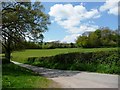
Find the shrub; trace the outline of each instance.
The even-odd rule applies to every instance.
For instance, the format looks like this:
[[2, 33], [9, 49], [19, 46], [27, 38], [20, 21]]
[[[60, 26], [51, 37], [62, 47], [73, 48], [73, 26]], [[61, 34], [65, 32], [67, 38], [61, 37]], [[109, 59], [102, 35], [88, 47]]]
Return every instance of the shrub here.
[[59, 69], [74, 70], [89, 71], [96, 72], [107, 73], [111, 73], [120, 74], [120, 67], [119, 69], [120, 63], [120, 54], [119, 56], [118, 51], [101, 51], [97, 52], [91, 52], [83, 53], [77, 52], [64, 54], [60, 54], [55, 56], [45, 57], [36, 58], [32, 57], [33, 58], [28, 58], [28, 62], [27, 63], [39, 66], [43, 66], [49, 68]]

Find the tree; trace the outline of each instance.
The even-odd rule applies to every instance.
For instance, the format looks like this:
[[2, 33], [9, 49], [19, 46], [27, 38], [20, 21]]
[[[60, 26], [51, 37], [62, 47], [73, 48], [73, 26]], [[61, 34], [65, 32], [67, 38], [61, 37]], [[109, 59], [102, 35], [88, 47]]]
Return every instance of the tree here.
[[96, 33], [94, 32], [93, 32], [89, 35], [88, 40], [88, 46], [91, 47], [99, 47], [99, 39]]
[[76, 42], [78, 46], [88, 48], [88, 47], [92, 48], [93, 46], [93, 48], [98, 47], [113, 47], [120, 46], [120, 38], [119, 40], [120, 36], [120, 32], [119, 34], [118, 30], [112, 30], [108, 28], [104, 27], [106, 28], [102, 27], [104, 28], [100, 28], [93, 32], [87, 33], [86, 32], [81, 35], [83, 36], [79, 36], [76, 41]]
[[33, 2], [35, 3], [27, 2], [3, 2], [2, 5], [2, 42], [1, 40], [3, 48], [4, 46], [5, 52], [5, 57], [7, 62], [10, 62], [10, 58], [12, 50], [12, 46], [15, 44], [22, 42], [20, 41], [25, 41], [26, 38], [28, 38], [33, 41], [42, 41], [43, 37], [43, 34], [41, 34], [47, 30], [47, 26], [50, 24], [49, 20], [49, 16], [43, 12], [44, 10], [43, 4], [42, 6], [40, 2]]
[[106, 29], [102, 29], [101, 32], [101, 37], [102, 45], [105, 46], [111, 46], [109, 44], [112, 40], [111, 36], [112, 34], [110, 29], [108, 28], [104, 28]]
[[88, 37], [86, 36], [79, 36], [76, 41], [76, 43], [78, 46], [79, 47], [88, 47]]

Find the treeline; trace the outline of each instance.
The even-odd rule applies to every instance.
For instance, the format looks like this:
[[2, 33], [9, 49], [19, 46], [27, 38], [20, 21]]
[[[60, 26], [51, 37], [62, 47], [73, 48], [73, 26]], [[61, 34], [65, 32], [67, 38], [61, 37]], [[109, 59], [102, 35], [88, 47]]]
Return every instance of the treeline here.
[[92, 32], [86, 32], [82, 34], [82, 35], [77, 38], [76, 43], [78, 47], [90, 48], [105, 47], [115, 47], [120, 46], [119, 41], [120, 43], [120, 34], [118, 30], [111, 30], [108, 28], [102, 28], [98, 29], [96, 31]]
[[62, 48], [73, 48], [77, 47], [75, 43], [60, 43], [59, 41], [47, 42], [42, 42], [38, 43], [30, 42], [25, 41], [24, 43], [23, 41], [24, 48], [27, 49], [49, 49]]
[[77, 47], [75, 43], [61, 43], [58, 41], [55, 41], [51, 42], [46, 42], [40, 43], [28, 42], [24, 42], [24, 45], [26, 49], [49, 49], [62, 48], [73, 48]]
[[120, 46], [120, 32], [117, 30], [112, 30], [106, 27], [102, 27], [104, 28], [100, 28], [93, 32], [85, 32], [77, 38], [76, 43], [61, 43], [60, 41], [46, 42], [35, 43], [33, 42], [24, 42], [24, 44], [23, 44], [25, 49], [48, 49], [63, 48], [75, 48], [79, 47], [86, 48], [93, 48], [108, 47], [115, 47]]
[[[62, 48], [76, 48], [77, 47], [75, 43], [60, 43], [59, 41], [47, 42], [41, 42], [37, 43], [28, 41], [24, 41], [19, 43], [23, 43], [21, 44], [15, 44], [11, 46], [13, 47], [11, 47], [13, 51], [17, 51], [27, 49], [49, 49]], [[6, 52], [5, 51], [3, 46], [2, 49], [2, 53]]]
[[76, 48], [77, 47], [75, 43], [61, 43], [58, 41], [55, 41], [51, 42], [47, 42], [43, 43], [42, 48], [45, 49], [49, 49], [62, 48]]

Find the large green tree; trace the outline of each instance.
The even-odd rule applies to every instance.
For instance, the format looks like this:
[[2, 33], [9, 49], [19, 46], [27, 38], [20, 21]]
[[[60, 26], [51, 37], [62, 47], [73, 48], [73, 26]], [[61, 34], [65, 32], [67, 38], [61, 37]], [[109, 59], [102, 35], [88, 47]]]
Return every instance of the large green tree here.
[[44, 9], [43, 4], [42, 6], [40, 2], [33, 2], [35, 3], [27, 2], [3, 2], [2, 5], [2, 41], [2, 45], [5, 50], [5, 57], [7, 62], [10, 62], [10, 58], [12, 50], [13, 45], [17, 44], [19, 43], [20, 45], [22, 40], [23, 42], [26, 38], [30, 38], [28, 39], [34, 41], [42, 41], [43, 37], [43, 32], [44, 32], [49, 28], [47, 28], [50, 23], [49, 21], [49, 17], [48, 15], [44, 13]]
[[88, 37], [86, 36], [79, 36], [76, 41], [77, 46], [80, 47], [88, 47]]
[[106, 28], [101, 28], [96, 30], [96, 31], [85, 34], [85, 33], [77, 38], [76, 43], [78, 46], [83, 47], [88, 47], [92, 48], [93, 46], [93, 48], [98, 47], [115, 47], [120, 46], [119, 42], [120, 40], [120, 35], [117, 29], [115, 32], [115, 30], [111, 30], [111, 29], [104, 27]]
[[99, 45], [99, 39], [96, 33], [92, 32], [92, 34], [91, 32], [88, 38], [89, 39], [88, 42], [88, 46], [91, 47], [98, 47]]

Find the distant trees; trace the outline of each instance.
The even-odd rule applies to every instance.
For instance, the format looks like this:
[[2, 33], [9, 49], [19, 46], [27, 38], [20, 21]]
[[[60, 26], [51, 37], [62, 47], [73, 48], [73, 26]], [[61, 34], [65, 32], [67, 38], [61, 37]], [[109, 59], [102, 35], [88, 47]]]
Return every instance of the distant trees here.
[[[21, 43], [23, 44], [22, 45], [20, 44], [16, 45], [18, 46], [12, 46], [15, 47], [19, 47], [23, 49], [49, 49], [62, 48], [76, 48], [77, 47], [75, 43], [62, 43], [58, 41], [48, 42], [41, 42], [43, 43], [39, 42], [39, 43], [29, 41], [25, 41]], [[20, 49], [15, 49], [17, 48], [13, 49], [14, 51], [18, 50], [22, 50]], [[4, 53], [5, 51], [3, 48], [2, 52]]]
[[[48, 23], [49, 25], [49, 16], [43, 12], [43, 8], [44, 9], [40, 2], [33, 2], [35, 3], [27, 2], [18, 2], [14, 1], [16, 2], [2, 2], [2, 26], [0, 26], [0, 27], [2, 30], [2, 39], [0, 39], [5, 52], [5, 55], [6, 61], [10, 62], [10, 59], [11, 53], [14, 49], [19, 48], [22, 44], [22, 42], [24, 42], [26, 38], [24, 37], [28, 37], [30, 40], [35, 42], [36, 40], [38, 43], [38, 39], [40, 42], [43, 38], [43, 34], [41, 34], [47, 30]], [[19, 47], [14, 47], [17, 46]]]
[[51, 42], [47, 42], [43, 43], [42, 48], [45, 49], [49, 49], [62, 48], [75, 48], [76, 47], [75, 43], [62, 43], [58, 41], [55, 41]]
[[91, 32], [90, 32], [86, 34], [85, 33], [77, 38], [76, 42], [77, 46], [82, 47], [90, 48], [99, 47], [113, 47], [118, 46], [118, 42], [120, 35], [116, 29], [115, 31], [108, 29], [110, 28], [101, 28], [99, 29], [95, 30], [97, 31]]

